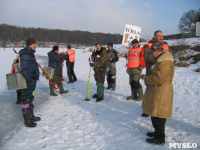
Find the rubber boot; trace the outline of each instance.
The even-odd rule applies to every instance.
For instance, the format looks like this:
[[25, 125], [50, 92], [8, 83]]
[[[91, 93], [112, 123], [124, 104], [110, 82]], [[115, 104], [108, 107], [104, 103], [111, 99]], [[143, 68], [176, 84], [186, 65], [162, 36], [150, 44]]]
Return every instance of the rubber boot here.
[[16, 104], [20, 104], [21, 100], [22, 92], [21, 88], [20, 90], [16, 90], [17, 95], [17, 99]]
[[61, 85], [59, 86], [60, 92], [60, 94], [66, 94], [70, 91], [67, 90], [64, 90], [63, 85]]
[[53, 96], [58, 96], [54, 91], [54, 89], [52, 85], [50, 85], [50, 95]]
[[32, 104], [31, 103], [29, 108], [30, 110], [30, 119], [34, 122], [40, 121], [42, 119], [39, 117], [34, 116], [33, 111], [34, 105]]
[[137, 89], [137, 92], [139, 96], [138, 97], [137, 99], [136, 97], [136, 101], [142, 101], [143, 99], [143, 95], [144, 97], [143, 93], [143, 89], [142, 88], [138, 88], [140, 89]]
[[99, 102], [103, 100], [104, 98], [104, 88], [103, 83], [97, 83], [97, 97], [96, 102]]
[[148, 117], [150, 116], [144, 113], [142, 113], [142, 117]]
[[137, 98], [137, 92], [135, 88], [131, 88], [131, 92], [132, 92], [131, 96], [127, 97], [127, 100], [132, 100]]
[[98, 97], [96, 93], [95, 95], [94, 93], [93, 98], [97, 98]]
[[37, 125], [37, 124], [33, 122], [30, 118], [30, 109], [28, 108], [24, 109], [22, 109], [22, 113], [24, 118], [24, 123], [26, 127], [36, 127]]

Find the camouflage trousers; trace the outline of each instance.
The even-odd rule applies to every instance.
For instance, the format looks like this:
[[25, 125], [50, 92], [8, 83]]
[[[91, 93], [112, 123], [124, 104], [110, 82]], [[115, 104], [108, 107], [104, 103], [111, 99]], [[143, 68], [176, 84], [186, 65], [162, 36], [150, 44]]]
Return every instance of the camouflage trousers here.
[[[54, 75], [53, 80], [52, 78], [52, 82], [54, 83], [55, 86], [57, 83], [57, 86], [61, 85], [61, 75]], [[48, 84], [51, 86], [52, 86], [50, 83]]]
[[103, 83], [104, 85], [106, 71], [106, 68], [94, 68], [95, 75], [94, 73], [95, 81], [98, 83]]

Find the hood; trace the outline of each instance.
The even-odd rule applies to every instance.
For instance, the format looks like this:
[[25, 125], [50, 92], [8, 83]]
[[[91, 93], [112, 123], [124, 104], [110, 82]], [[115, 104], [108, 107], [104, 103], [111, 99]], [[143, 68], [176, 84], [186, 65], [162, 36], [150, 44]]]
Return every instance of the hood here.
[[157, 62], [161, 62], [165, 60], [168, 60], [174, 62], [174, 59], [171, 53], [169, 52], [165, 52], [167, 53], [163, 53], [157, 60]]

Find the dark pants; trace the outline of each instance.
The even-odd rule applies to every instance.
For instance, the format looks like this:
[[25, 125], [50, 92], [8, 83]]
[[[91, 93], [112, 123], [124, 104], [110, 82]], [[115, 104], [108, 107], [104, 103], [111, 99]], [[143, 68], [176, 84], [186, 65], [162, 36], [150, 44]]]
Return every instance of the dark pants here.
[[29, 84], [29, 82], [27, 82], [27, 88], [22, 90], [21, 103], [22, 104], [29, 104], [33, 101], [34, 95], [34, 93], [36, 86], [37, 81], [36, 80], [32, 80]]
[[115, 88], [116, 86], [116, 75], [112, 74], [107, 74], [107, 78], [108, 88]]
[[152, 124], [155, 130], [154, 137], [157, 139], [164, 139], [165, 137], [165, 128], [166, 118], [151, 117]]
[[74, 62], [68, 62], [66, 63], [67, 69], [67, 74], [70, 82], [75, 81], [73, 80], [77, 80], [77, 78], [74, 72]]

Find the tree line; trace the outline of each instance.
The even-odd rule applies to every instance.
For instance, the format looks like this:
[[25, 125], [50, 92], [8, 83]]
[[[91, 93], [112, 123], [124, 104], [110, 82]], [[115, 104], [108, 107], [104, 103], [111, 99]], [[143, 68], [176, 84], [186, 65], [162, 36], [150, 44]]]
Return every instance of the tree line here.
[[95, 33], [94, 33], [86, 31], [79, 31], [81, 30], [73, 31], [57, 29], [37, 28], [28, 28], [15, 26], [4, 24], [0, 24], [0, 45], [4, 47], [9, 44], [12, 45], [18, 41], [19, 37], [21, 38], [21, 45], [23, 46], [25, 45], [25, 41], [29, 38], [33, 38], [37, 40], [41, 47], [49, 44], [52, 43], [58, 44], [62, 43], [69, 44], [92, 45], [93, 45], [98, 42], [99, 42], [103, 44], [107, 44], [109, 42], [111, 42], [115, 44], [120, 44], [122, 41], [122, 35], [118, 34]]

